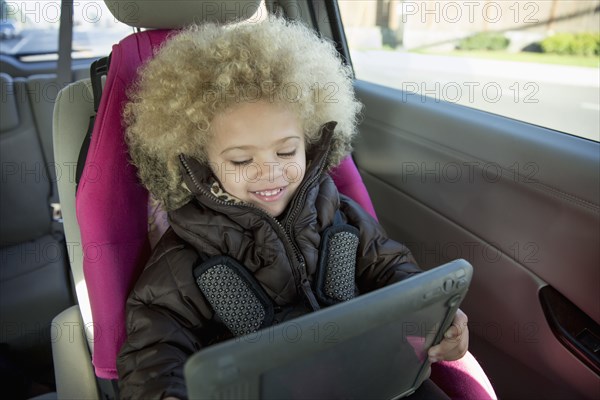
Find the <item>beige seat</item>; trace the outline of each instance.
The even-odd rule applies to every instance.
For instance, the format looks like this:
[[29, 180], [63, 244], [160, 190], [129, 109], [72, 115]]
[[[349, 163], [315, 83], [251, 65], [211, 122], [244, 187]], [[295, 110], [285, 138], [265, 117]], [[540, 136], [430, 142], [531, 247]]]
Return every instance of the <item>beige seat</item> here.
[[[75, 285], [78, 304], [63, 311], [55, 317], [53, 323], [61, 333], [60, 338], [52, 342], [57, 393], [59, 399], [100, 399], [99, 390], [91, 361], [91, 353], [93, 337], [92, 320], [87, 291], [83, 274], [83, 252], [80, 234], [75, 212], [75, 178], [71, 175], [71, 179], [58, 180], [58, 188], [62, 209], [65, 235], [70, 245], [68, 249], [71, 269]], [[69, 85], [60, 92], [56, 100], [53, 122], [55, 163], [60, 166], [70, 167], [70, 171], [74, 173], [80, 149], [86, 133], [90, 117], [94, 115], [93, 98], [90, 79], [84, 79]]]

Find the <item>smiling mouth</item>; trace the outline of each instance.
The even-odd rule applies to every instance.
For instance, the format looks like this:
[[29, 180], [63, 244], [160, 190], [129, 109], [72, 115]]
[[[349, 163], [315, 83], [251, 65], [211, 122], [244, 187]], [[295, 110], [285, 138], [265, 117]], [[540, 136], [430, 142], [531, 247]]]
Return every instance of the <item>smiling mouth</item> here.
[[252, 192], [252, 193], [265, 197], [270, 197], [275, 196], [280, 193], [283, 189], [284, 188], [279, 188], [270, 190], [262, 191], [258, 191]]
[[281, 187], [273, 189], [258, 191], [250, 192], [259, 200], [263, 202], [273, 202], [277, 201], [282, 198], [285, 192], [286, 187]]

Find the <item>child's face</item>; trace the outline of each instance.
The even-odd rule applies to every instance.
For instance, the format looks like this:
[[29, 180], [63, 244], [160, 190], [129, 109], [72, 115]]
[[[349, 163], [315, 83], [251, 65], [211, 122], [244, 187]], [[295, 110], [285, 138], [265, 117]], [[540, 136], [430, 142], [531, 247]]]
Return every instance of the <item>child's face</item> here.
[[243, 201], [254, 205], [274, 216], [280, 215], [289, 203], [304, 177], [306, 166], [304, 135], [301, 123], [293, 112], [275, 104], [264, 102], [243, 103], [214, 118], [212, 123], [214, 136], [207, 149], [209, 163], [225, 191]]

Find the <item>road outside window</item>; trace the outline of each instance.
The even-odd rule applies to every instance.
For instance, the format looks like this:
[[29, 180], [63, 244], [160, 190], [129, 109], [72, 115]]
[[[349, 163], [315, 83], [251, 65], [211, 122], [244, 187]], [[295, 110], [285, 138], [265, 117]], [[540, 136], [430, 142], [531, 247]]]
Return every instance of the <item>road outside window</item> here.
[[[38, 61], [53, 60], [57, 59], [58, 38], [61, 10], [61, 1], [12, 1], [0, 0], [0, 34], [0, 53], [16, 56], [23, 61], [33, 62]], [[127, 35], [133, 32], [132, 28], [117, 21], [109, 11], [104, 2], [99, 0], [74, 0], [73, 5], [73, 58], [97, 58], [110, 54], [112, 45]], [[119, 11], [125, 13], [133, 13], [137, 11], [135, 3], [126, 1], [121, 7], [130, 7]]]
[[404, 100], [450, 102], [486, 111], [595, 141], [600, 141], [600, 0], [492, 1], [463, 1], [339, 0], [339, 4], [357, 78], [402, 90]]

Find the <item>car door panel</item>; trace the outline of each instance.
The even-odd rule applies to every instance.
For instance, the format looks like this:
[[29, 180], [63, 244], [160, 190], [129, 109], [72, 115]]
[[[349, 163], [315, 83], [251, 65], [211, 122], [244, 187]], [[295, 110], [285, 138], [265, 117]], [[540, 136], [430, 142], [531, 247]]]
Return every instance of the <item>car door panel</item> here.
[[[589, 396], [599, 390], [598, 376], [556, 339], [546, 319], [538, 295], [540, 288], [551, 285], [598, 323], [600, 319], [600, 307], [597, 294], [600, 272], [598, 191], [600, 187], [598, 171], [600, 150], [597, 143], [483, 112], [452, 104], [408, 96], [403, 92], [357, 80], [356, 91], [365, 107], [354, 156], [373, 199], [380, 219], [392, 237], [407, 243], [423, 267], [430, 268], [452, 258], [467, 258], [475, 267], [474, 280], [464, 305], [475, 341], [486, 347], [499, 350], [531, 370], [537, 370], [546, 387], [537, 393], [554, 397], [563, 392]], [[505, 374], [511, 374], [511, 365], [504, 365]]]

